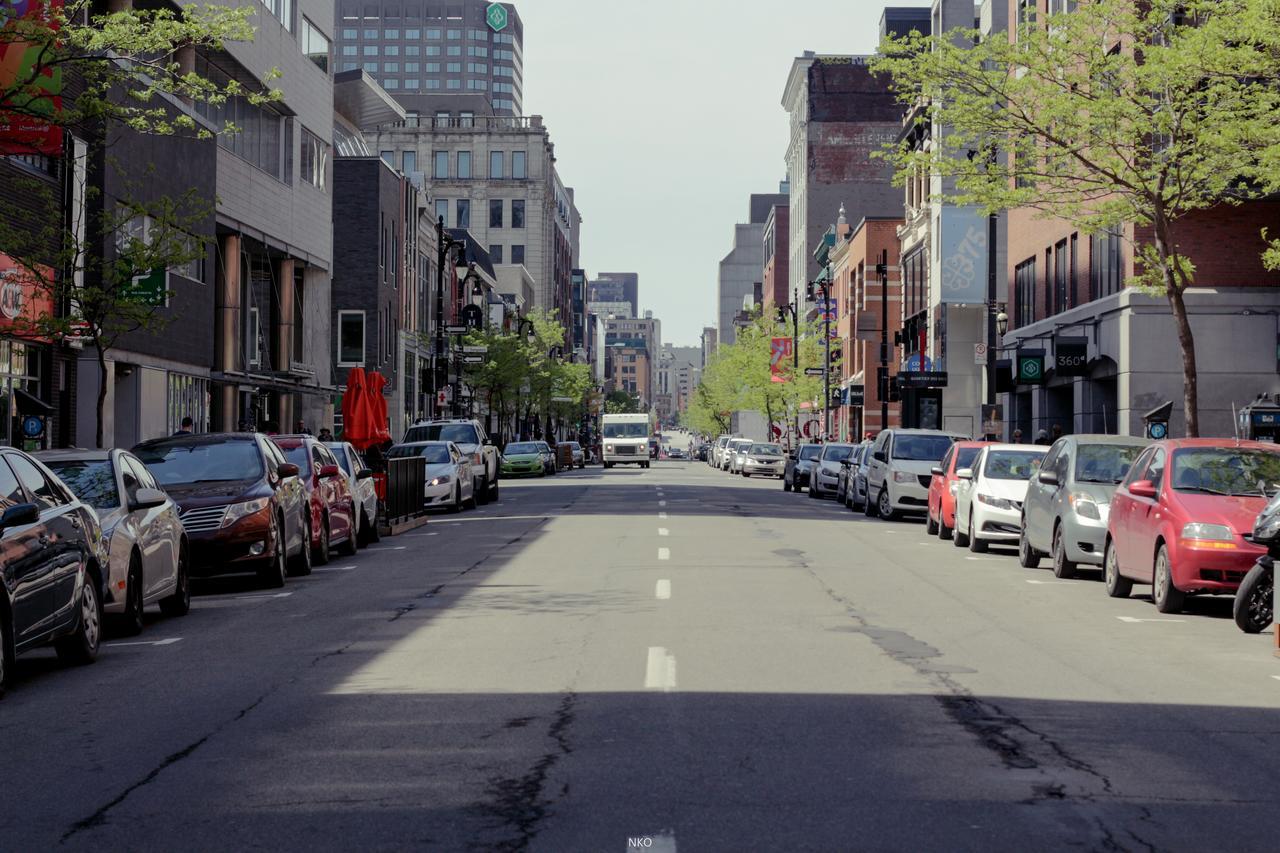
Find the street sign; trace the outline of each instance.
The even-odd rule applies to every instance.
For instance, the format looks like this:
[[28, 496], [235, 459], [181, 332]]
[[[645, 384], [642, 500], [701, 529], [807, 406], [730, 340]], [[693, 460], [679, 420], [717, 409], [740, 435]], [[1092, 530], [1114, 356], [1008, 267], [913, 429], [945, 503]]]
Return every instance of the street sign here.
[[575, 402], [574, 398], [558, 396], [553, 396], [551, 399], [552, 402], [561, 403], [571, 403]]
[[465, 325], [447, 325], [445, 328], [446, 333], [452, 335], [459, 335], [464, 334], [470, 329]]
[[464, 353], [487, 353], [488, 349], [487, 346], [464, 346], [460, 349]]
[[914, 389], [930, 389], [947, 387], [948, 381], [948, 374], [944, 371], [901, 371], [896, 374], [898, 387]]
[[1056, 376], [1088, 376], [1088, 337], [1071, 337], [1061, 336], [1054, 339], [1054, 352], [1055, 356], [1054, 369]]
[[986, 366], [988, 363], [988, 348], [986, 343], [976, 343], [974, 346], [974, 361], [975, 365]]
[[469, 354], [462, 357], [462, 362], [465, 364], [481, 364], [486, 360], [482, 354]]
[[848, 405], [855, 407], [861, 407], [865, 405], [865, 392], [864, 385], [851, 385], [847, 388], [848, 398]]
[[804, 370], [805, 376], [823, 376], [825, 372], [824, 368], [816, 367], [809, 367]]
[[496, 32], [500, 32], [507, 28], [509, 21], [509, 14], [505, 6], [500, 3], [491, 3], [486, 10], [486, 20], [491, 29]]
[[914, 353], [905, 360], [905, 372], [931, 372], [932, 368], [932, 363], [928, 356]]
[[1015, 379], [1018, 384], [1044, 384], [1044, 358], [1045, 354], [1043, 350], [1019, 350], [1017, 355]]

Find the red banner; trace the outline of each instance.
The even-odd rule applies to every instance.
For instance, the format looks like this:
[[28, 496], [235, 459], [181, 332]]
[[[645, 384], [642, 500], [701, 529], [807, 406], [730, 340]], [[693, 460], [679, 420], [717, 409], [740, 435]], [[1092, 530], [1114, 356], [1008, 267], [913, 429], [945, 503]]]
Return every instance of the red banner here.
[[54, 272], [50, 267], [40, 266], [34, 271], [19, 264], [7, 255], [0, 253], [0, 334], [32, 341], [48, 342], [47, 327], [43, 320], [53, 315], [54, 305], [52, 290], [54, 279]]
[[[62, 152], [63, 128], [53, 122], [60, 109], [63, 79], [60, 65], [40, 67], [42, 46], [20, 41], [6, 41], [0, 37], [0, 90], [7, 105], [18, 109], [6, 109], [0, 103], [0, 154], [41, 154], [56, 156]], [[13, 29], [16, 20], [49, 20], [51, 10], [62, 6], [62, 0], [11, 0], [3, 29]], [[49, 26], [53, 28], [57, 24], [50, 21]]]
[[793, 339], [789, 337], [773, 337], [771, 343], [771, 357], [770, 361], [771, 381], [776, 382], [786, 382], [789, 378], [786, 371], [786, 366], [793, 356]]

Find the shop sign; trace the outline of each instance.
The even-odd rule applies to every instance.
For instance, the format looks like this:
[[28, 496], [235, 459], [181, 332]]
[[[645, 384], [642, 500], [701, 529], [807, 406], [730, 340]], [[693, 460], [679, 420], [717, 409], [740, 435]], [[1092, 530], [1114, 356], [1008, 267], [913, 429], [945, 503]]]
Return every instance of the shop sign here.
[[852, 385], [847, 388], [848, 400], [848, 405], [855, 407], [861, 407], [865, 405], [865, 392], [864, 385]]
[[1017, 354], [1015, 379], [1018, 384], [1043, 384], [1045, 380], [1044, 371], [1045, 354], [1043, 350], [1024, 350], [1020, 349]]
[[[48, 65], [41, 57], [47, 55], [45, 46], [9, 39], [0, 31], [0, 89], [12, 93], [6, 105], [0, 105], [0, 154], [42, 154], [55, 157], [61, 153], [63, 144], [63, 129], [53, 121], [62, 108], [61, 100], [63, 80], [61, 65]], [[62, 5], [61, 0], [11, 0], [5, 13], [6, 23], [0, 30], [12, 30], [14, 21], [34, 18]]]
[[505, 6], [500, 3], [491, 3], [486, 10], [486, 20], [491, 29], [496, 32], [500, 32], [506, 29], [509, 23], [509, 13]]
[[1055, 368], [1055, 376], [1065, 376], [1076, 377], [1088, 375], [1088, 339], [1084, 337], [1060, 337], [1054, 339]]
[[948, 383], [948, 374], [944, 371], [934, 371], [930, 370], [916, 371], [906, 370], [896, 374], [896, 382], [900, 388], [911, 389], [928, 389], [945, 388]]
[[51, 268], [41, 265], [33, 271], [0, 252], [0, 333], [30, 340], [48, 342], [47, 330], [40, 321], [54, 315], [54, 301], [50, 290], [53, 284], [54, 272]]

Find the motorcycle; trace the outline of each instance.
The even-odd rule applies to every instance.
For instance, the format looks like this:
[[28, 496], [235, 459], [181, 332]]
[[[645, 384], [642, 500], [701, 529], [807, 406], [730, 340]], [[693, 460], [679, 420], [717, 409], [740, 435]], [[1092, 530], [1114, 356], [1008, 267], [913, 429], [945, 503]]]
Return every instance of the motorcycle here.
[[1272, 626], [1274, 615], [1274, 562], [1280, 555], [1280, 491], [1258, 515], [1250, 540], [1268, 548], [1268, 554], [1258, 558], [1255, 565], [1246, 576], [1237, 591], [1233, 607], [1233, 615], [1238, 628], [1247, 633], [1258, 633]]

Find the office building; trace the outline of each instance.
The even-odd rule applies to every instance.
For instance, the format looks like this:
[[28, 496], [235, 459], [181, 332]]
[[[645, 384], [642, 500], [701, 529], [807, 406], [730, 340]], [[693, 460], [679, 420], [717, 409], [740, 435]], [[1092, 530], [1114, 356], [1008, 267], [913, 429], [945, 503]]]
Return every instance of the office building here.
[[589, 303], [607, 308], [609, 313], [635, 318], [640, 316], [638, 297], [638, 274], [629, 272], [620, 273], [602, 273], [594, 280], [590, 281], [588, 299]]
[[718, 279], [718, 341], [731, 345], [736, 339], [736, 323], [741, 322], [749, 307], [759, 303], [764, 259], [763, 239], [765, 223], [774, 207], [787, 202], [787, 196], [782, 194], [752, 194], [749, 199], [748, 221], [735, 224], [731, 251], [720, 261]]

